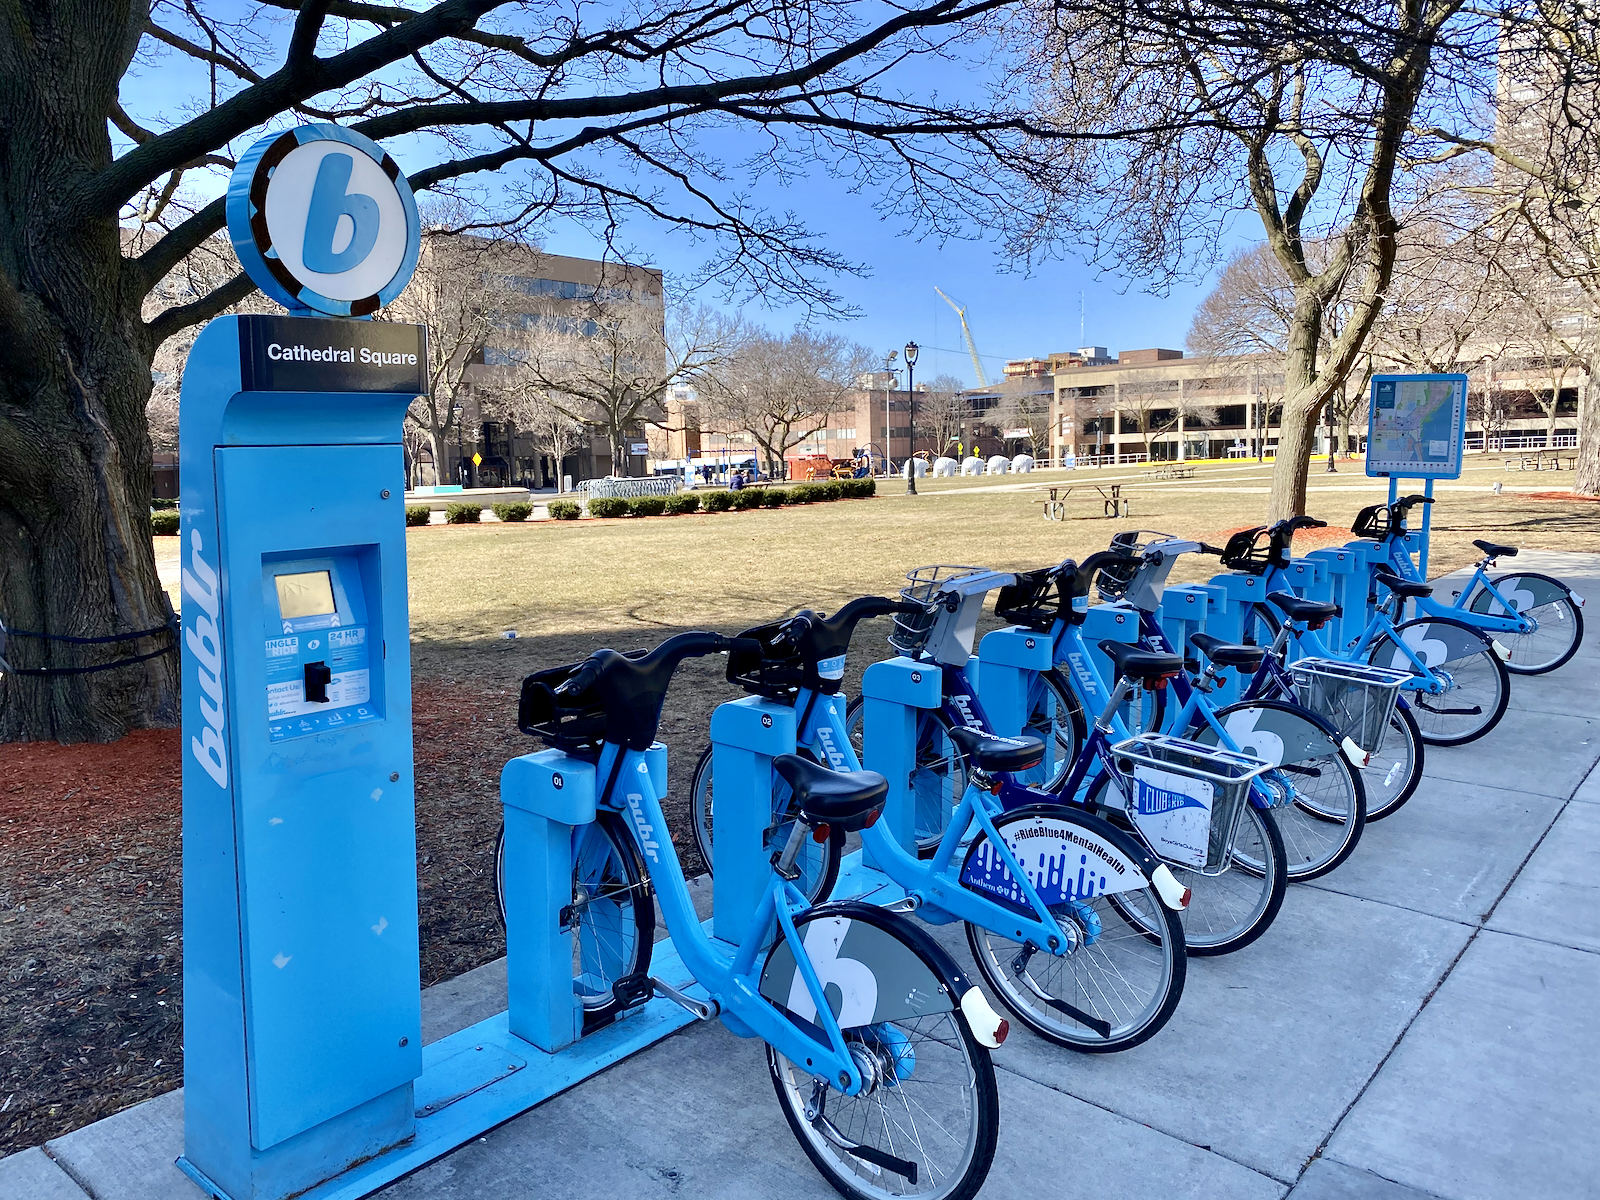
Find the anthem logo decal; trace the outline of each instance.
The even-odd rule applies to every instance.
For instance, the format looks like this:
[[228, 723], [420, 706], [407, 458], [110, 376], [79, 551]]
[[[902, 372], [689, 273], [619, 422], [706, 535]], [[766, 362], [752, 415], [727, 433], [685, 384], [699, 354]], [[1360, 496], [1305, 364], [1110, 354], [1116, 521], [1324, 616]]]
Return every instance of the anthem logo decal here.
[[420, 244], [420, 221], [409, 185], [393, 159], [372, 140], [338, 126], [317, 123], [258, 141], [243, 157], [231, 176], [226, 204], [229, 233], [243, 268], [264, 292], [296, 314], [315, 313], [333, 316], [368, 316], [393, 300], [407, 284], [416, 266]]

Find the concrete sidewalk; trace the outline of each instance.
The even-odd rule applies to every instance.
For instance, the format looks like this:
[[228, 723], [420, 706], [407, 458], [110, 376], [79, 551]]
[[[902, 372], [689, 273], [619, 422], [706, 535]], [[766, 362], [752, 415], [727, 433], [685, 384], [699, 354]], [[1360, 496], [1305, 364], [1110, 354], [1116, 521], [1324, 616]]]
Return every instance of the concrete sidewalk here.
[[[1271, 932], [1238, 955], [1190, 961], [1186, 991], [1172, 1023], [1148, 1044], [1120, 1055], [1082, 1056], [1055, 1049], [1017, 1028], [997, 1056], [1003, 1115], [999, 1148], [984, 1196], [1375, 1200], [1593, 1197], [1600, 1168], [1594, 1121], [1600, 1110], [1600, 903], [1600, 645], [1590, 636], [1574, 661], [1549, 677], [1514, 677], [1511, 707], [1500, 727], [1480, 742], [1455, 749], [1428, 748], [1426, 776], [1415, 797], [1394, 817], [1369, 827], [1352, 860], [1325, 880], [1293, 887]], [[380, 1193], [390, 1200], [562, 1197], [835, 1197], [794, 1142], [771, 1093], [762, 1046], [704, 1024], [693, 1027], [593, 1078]], [[181, 1149], [181, 1093], [172, 1093], [0, 1162], [0, 1200], [199, 1200], [202, 1194], [171, 1164]], [[505, 1007], [503, 964], [493, 964], [424, 994], [425, 1037], [431, 1041]], [[1600, 556], [1528, 553], [1513, 565], [1558, 575], [1589, 596], [1600, 595]], [[943, 941], [964, 961], [965, 940], [947, 928]]]

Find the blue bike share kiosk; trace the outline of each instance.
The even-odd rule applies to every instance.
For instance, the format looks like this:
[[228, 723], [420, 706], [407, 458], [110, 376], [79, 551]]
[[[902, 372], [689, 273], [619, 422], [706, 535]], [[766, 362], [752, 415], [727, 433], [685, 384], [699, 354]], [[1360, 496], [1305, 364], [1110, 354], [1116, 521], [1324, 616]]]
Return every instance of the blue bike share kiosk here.
[[[402, 417], [428, 384], [425, 328], [365, 319], [399, 295], [419, 260], [420, 224], [408, 184], [392, 159], [374, 142], [337, 126], [313, 124], [259, 141], [235, 169], [227, 199], [229, 232], [245, 271], [290, 314], [222, 316], [199, 334], [184, 372], [180, 412], [183, 669], [185, 1134], [180, 1168], [209, 1195], [225, 1200], [355, 1200], [414, 1170], [692, 1018], [667, 1001], [557, 1054], [574, 1037], [570, 940], [564, 961], [532, 949], [561, 943], [530, 921], [512, 939], [512, 1009], [424, 1047], [421, 1017]], [[572, 862], [551, 849], [550, 895], [570, 889]], [[565, 1020], [566, 1037], [532, 1037], [551, 1012]]]

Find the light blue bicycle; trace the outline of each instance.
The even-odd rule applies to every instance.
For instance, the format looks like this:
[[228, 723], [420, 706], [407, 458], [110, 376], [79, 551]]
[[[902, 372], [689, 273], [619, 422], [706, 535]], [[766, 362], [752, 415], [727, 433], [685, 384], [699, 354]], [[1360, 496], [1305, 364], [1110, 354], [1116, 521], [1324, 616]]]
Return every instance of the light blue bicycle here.
[[[1038, 738], [997, 739], [966, 725], [951, 731], [973, 773], [933, 780], [933, 757], [945, 754], [942, 735], [925, 723], [924, 732], [939, 744], [919, 747], [921, 783], [918, 806], [938, 790], [949, 812], [924, 859], [904, 850], [881, 824], [860, 830], [861, 842], [876, 866], [907, 893], [894, 907], [935, 925], [965, 921], [968, 941], [981, 973], [1010, 1011], [1045, 1039], [1074, 1050], [1103, 1053], [1137, 1046], [1161, 1030], [1178, 1005], [1187, 971], [1180, 913], [1189, 895], [1169, 870], [1126, 831], [1012, 780], [1009, 773], [1034, 767], [1046, 750]], [[828, 618], [806, 609], [791, 619], [745, 632], [763, 651], [730, 655], [729, 678], [757, 695], [795, 707], [800, 751], [840, 771], [860, 769], [838, 687], [852, 630], [861, 618], [893, 613], [934, 620], [922, 630], [932, 644], [948, 641], [962, 662], [970, 654], [972, 628], [942, 594], [935, 603], [902, 604], [878, 596], [855, 599]], [[708, 863], [713, 861], [710, 755], [696, 774], [696, 834]], [[835, 879], [842, 842], [829, 841], [808, 848], [814, 861], [807, 878]], [[792, 795], [782, 783], [774, 789], [773, 833], [796, 818]], [[976, 716], [976, 697], [963, 689], [959, 703]], [[960, 673], [945, 671], [948, 685], [960, 689]]]
[[[573, 902], [559, 917], [575, 933], [575, 987], [582, 996], [590, 1028], [662, 994], [706, 1021], [719, 1018], [735, 1035], [765, 1039], [772, 1081], [789, 1126], [818, 1170], [844, 1195], [870, 1200], [907, 1196], [971, 1200], [986, 1179], [996, 1146], [999, 1101], [989, 1051], [1004, 1039], [1007, 1026], [943, 949], [904, 916], [860, 902], [812, 905], [795, 886], [797, 857], [816, 829], [861, 830], [877, 820], [888, 787], [882, 775], [837, 772], [793, 755], [773, 760], [794, 796], [793, 822], [750, 924], [732, 951], [712, 942], [698, 921], [647, 761], [674, 668], [686, 657], [750, 648], [750, 643], [697, 631], [674, 636], [648, 652], [598, 651], [583, 662], [530, 675], [523, 685], [518, 726], [556, 748], [593, 763], [600, 788], [595, 822], [575, 828]], [[709, 999], [695, 999], [649, 976], [655, 900], [659, 900], [678, 953]], [[496, 865], [503, 896], [504, 856]]]
[[[1534, 675], [1551, 672], [1571, 660], [1582, 640], [1584, 599], [1561, 581], [1537, 572], [1514, 572], [1490, 577], [1488, 572], [1501, 557], [1516, 557], [1519, 548], [1478, 539], [1472, 543], [1483, 553], [1466, 585], [1454, 593], [1453, 604], [1446, 605], [1425, 595], [1413, 599], [1417, 614], [1456, 619], [1482, 632], [1495, 635], [1495, 640], [1506, 647], [1505, 666], [1510, 673]], [[1426, 584], [1406, 542], [1408, 511], [1417, 504], [1433, 504], [1432, 496], [1410, 494], [1390, 503], [1362, 508], [1351, 529], [1357, 536], [1376, 540], [1386, 548], [1391, 573], [1412, 584]]]
[[[1407, 580], [1380, 567], [1370, 573], [1372, 615], [1364, 629], [1341, 645], [1314, 648], [1322, 656], [1410, 672], [1413, 679], [1401, 688], [1424, 742], [1451, 747], [1483, 737], [1500, 721], [1508, 705], [1511, 685], [1503, 654], [1486, 635], [1456, 617], [1426, 616], [1407, 621], [1397, 619], [1397, 603], [1428, 597], [1434, 589], [1429, 584]], [[1221, 557], [1222, 565], [1262, 577], [1265, 600], [1252, 605], [1244, 617], [1244, 642], [1286, 651], [1282, 640], [1284, 617], [1305, 623], [1309, 632], [1319, 631], [1340, 611], [1336, 604], [1296, 597], [1285, 574], [1295, 530], [1326, 527], [1326, 523], [1303, 515], [1270, 525], [1242, 531], [1230, 537]], [[1377, 587], [1387, 590], [1380, 601]]]

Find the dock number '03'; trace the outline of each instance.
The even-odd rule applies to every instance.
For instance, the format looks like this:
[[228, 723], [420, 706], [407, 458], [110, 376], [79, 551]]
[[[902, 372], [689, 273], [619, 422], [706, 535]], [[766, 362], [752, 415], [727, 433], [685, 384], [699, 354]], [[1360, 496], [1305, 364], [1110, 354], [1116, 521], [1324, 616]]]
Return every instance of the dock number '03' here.
[[239, 162], [230, 179], [226, 207], [229, 234], [242, 266], [261, 290], [293, 312], [356, 317], [369, 315], [393, 300], [406, 285], [417, 265], [421, 225], [409, 184], [392, 158], [372, 140], [339, 126], [315, 123], [258, 141]]

